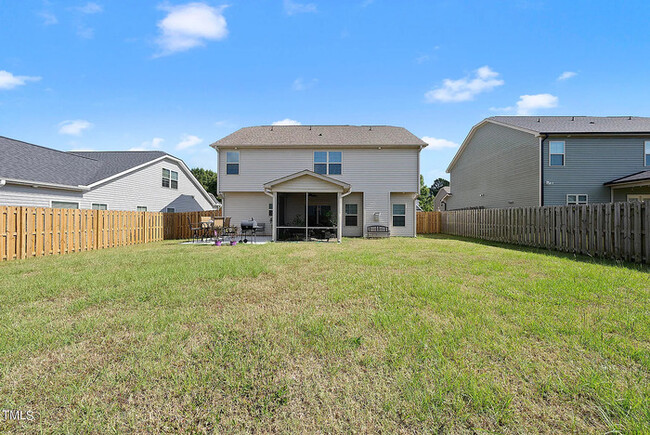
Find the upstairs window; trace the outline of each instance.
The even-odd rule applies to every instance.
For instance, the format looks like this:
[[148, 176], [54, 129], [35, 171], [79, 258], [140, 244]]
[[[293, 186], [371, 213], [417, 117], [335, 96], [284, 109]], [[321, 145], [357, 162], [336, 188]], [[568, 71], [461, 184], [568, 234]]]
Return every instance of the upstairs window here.
[[566, 200], [567, 205], [584, 205], [588, 204], [588, 195], [586, 194], [568, 194], [567, 197], [567, 202]]
[[314, 172], [319, 174], [328, 175], [340, 175], [342, 172], [342, 152], [326, 151], [316, 151], [314, 154]]
[[162, 168], [162, 187], [170, 188], [174, 189], [178, 189], [178, 173], [174, 171], [168, 169]]
[[392, 219], [394, 227], [405, 227], [406, 217], [406, 204], [392, 204], [392, 215], [393, 213]]
[[645, 141], [645, 147], [644, 160], [645, 166], [650, 166], [650, 141]]
[[240, 156], [238, 151], [228, 151], [226, 154], [226, 174], [231, 175], [239, 175], [239, 161]]
[[565, 141], [550, 141], [549, 145], [550, 147], [550, 153], [549, 166], [565, 166]]

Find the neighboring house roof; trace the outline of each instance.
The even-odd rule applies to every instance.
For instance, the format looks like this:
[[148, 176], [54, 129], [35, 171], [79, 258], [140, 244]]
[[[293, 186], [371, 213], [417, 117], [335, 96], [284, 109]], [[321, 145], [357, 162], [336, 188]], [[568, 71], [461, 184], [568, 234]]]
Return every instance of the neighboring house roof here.
[[88, 178], [87, 183], [88, 185], [115, 175], [157, 159], [161, 157], [170, 155], [161, 151], [82, 151], [73, 151], [68, 153], [70, 154], [92, 159], [100, 162], [101, 164], [96, 172]]
[[450, 195], [450, 190], [449, 186], [443, 186], [438, 192], [436, 195], [435, 199], [441, 198], [439, 199], [442, 200], [445, 198], [445, 197]]
[[238, 146], [236, 147], [275, 146], [279, 147], [329, 146], [341, 147], [372, 146], [384, 146], [425, 147], [427, 144], [404, 128], [391, 126], [362, 126], [340, 125], [323, 125], [309, 126], [304, 125], [300, 126], [263, 126], [245, 127], [217, 141], [211, 145], [216, 148]]
[[618, 178], [605, 183], [603, 184], [606, 186], [631, 183], [637, 183], [646, 181], [650, 182], [650, 170], [644, 171], [639, 172], [623, 177]]
[[581, 116], [494, 116], [486, 119], [538, 133], [544, 134], [575, 133], [646, 133], [650, 132], [650, 117], [615, 116], [607, 117]]
[[494, 116], [485, 119], [473, 126], [446, 170], [449, 173], [464, 151], [477, 129], [488, 123], [516, 129], [533, 135], [558, 134], [650, 134], [650, 117], [616, 116], [605, 117], [583, 116]]
[[0, 136], [0, 178], [28, 181], [69, 186], [78, 186], [85, 185], [100, 168], [102, 164], [96, 160], [77, 155], [64, 152]]
[[64, 152], [0, 136], [0, 178], [23, 184], [40, 184], [53, 187], [86, 190], [101, 182], [118, 176], [163, 158], [168, 158], [177, 161], [197, 187], [213, 206], [218, 204], [203, 188], [180, 159], [161, 151], [82, 151]]

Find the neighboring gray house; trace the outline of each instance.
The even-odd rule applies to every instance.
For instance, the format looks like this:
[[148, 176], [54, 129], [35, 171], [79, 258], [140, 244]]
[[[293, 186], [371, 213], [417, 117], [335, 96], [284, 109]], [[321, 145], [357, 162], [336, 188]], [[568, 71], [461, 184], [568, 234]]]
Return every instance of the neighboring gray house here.
[[650, 199], [650, 118], [638, 117], [533, 116], [496, 116], [485, 119], [472, 128], [447, 170], [450, 175], [450, 195], [446, 201], [448, 210], [478, 207], [493, 208], [596, 203]]
[[403, 128], [387, 126], [260, 126], [243, 128], [212, 144], [218, 154], [219, 195], [223, 198], [223, 215], [232, 217], [232, 223], [238, 225], [241, 220], [253, 217], [259, 223], [265, 223], [265, 232], [271, 234], [274, 240], [299, 240], [319, 238], [324, 234], [339, 239], [343, 236], [366, 236], [369, 226], [380, 225], [388, 227], [391, 235], [415, 237], [416, 233], [415, 201], [419, 190], [419, 153], [427, 144]]
[[443, 211], [447, 210], [447, 205], [446, 203], [447, 199], [450, 195], [450, 190], [449, 186], [443, 186], [436, 195], [434, 199], [434, 211]]
[[182, 160], [160, 151], [74, 152], [64, 152], [11, 139], [0, 137], [0, 205], [66, 208], [101, 209], [129, 211], [188, 211], [209, 210], [218, 206], [216, 199], [205, 191]]

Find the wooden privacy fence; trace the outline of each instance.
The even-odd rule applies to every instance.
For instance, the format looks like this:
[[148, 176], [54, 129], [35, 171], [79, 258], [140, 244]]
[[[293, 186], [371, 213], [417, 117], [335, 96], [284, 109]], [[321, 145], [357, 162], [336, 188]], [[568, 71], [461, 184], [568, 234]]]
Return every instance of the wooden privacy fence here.
[[146, 212], [88, 210], [0, 206], [0, 261], [19, 259], [36, 256], [56, 255], [144, 243], [163, 240], [163, 213]]
[[416, 228], [418, 234], [422, 234], [441, 233], [441, 212], [433, 211], [428, 212], [417, 212], [416, 217]]
[[447, 211], [442, 212], [442, 233], [471, 237], [492, 241], [503, 242], [627, 261], [650, 263], [650, 203], [634, 202], [584, 205], [532, 207], [524, 208]]
[[217, 210], [213, 210], [190, 212], [164, 213], [164, 239], [187, 239], [191, 238], [191, 231], [188, 222], [190, 222], [194, 224], [199, 222], [201, 217], [217, 217], [221, 216], [221, 209]]

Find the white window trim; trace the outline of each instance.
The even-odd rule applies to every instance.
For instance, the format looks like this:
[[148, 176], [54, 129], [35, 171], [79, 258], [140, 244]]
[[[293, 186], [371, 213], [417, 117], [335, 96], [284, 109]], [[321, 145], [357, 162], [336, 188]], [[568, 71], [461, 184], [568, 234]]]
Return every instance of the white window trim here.
[[71, 201], [55, 200], [51, 200], [50, 203], [50, 208], [54, 208], [53, 204], [54, 202], [65, 203], [76, 204], [77, 206], [78, 207], [75, 209], [80, 209], [80, 204], [79, 202]]
[[[558, 167], [562, 166], [562, 167], [566, 165], [566, 141], [554, 140], [548, 142], [549, 144], [549, 154], [548, 159], [549, 167]], [[554, 142], [559, 142], [563, 143], [563, 153], [551, 153], [551, 144]], [[563, 157], [563, 164], [561, 165], [552, 165], [551, 160], [551, 156], [553, 155], [562, 155]]]
[[[349, 227], [358, 227], [359, 225], [359, 205], [355, 203], [353, 204], [345, 204], [344, 207], [345, 216], [344, 217], [344, 226]], [[346, 217], [348, 216], [355, 216], [357, 219], [357, 224], [355, 225], [347, 225]], [[357, 207], [357, 212], [353, 214], [349, 213], [347, 213], [347, 206], [350, 206], [348, 205], [353, 205]]]
[[[566, 205], [585, 205], [589, 204], [588, 198], [588, 194], [567, 194], [566, 197]], [[575, 196], [576, 200], [575, 199], [575, 203], [569, 203], [569, 196]], [[585, 198], [584, 202], [578, 198], [582, 196], [586, 197]]]
[[[232, 151], [226, 151], [225, 154], [225, 175], [229, 176], [233, 176], [240, 175], [241, 173], [241, 156], [240, 151], [236, 150]], [[238, 169], [236, 174], [229, 174], [228, 171], [228, 165], [231, 164], [233, 165], [236, 164]], [[235, 163], [236, 162], [229, 163], [228, 160], [228, 153], [236, 153], [237, 155], [237, 162]]]
[[[326, 174], [319, 174], [328, 176], [333, 175], [343, 175], [344, 171], [343, 160], [344, 160], [343, 155], [344, 153], [340, 150], [333, 149], [335, 150], [315, 150], [312, 154], [312, 171], [315, 172], [315, 164], [326, 164]], [[337, 152], [341, 153], [341, 162], [329, 162], [329, 152]], [[341, 174], [330, 174], [329, 167], [330, 163], [335, 164], [341, 164]], [[321, 162], [315, 162], [315, 152], [325, 152], [327, 156], [325, 163]]]
[[648, 156], [650, 156], [650, 141], [644, 141], [644, 147], [643, 162], [645, 167], [650, 167], [650, 165], [647, 164]]
[[[394, 203], [392, 204], [391, 205], [391, 226], [393, 227], [397, 227], [401, 228], [402, 227], [406, 227], [407, 206], [407, 204], [405, 203]], [[404, 218], [404, 225], [402, 226], [398, 226], [394, 225], [394, 217], [396, 216], [403, 216]], [[403, 205], [404, 207], [404, 214], [395, 214], [394, 211], [394, 206], [397, 205]]]
[[[146, 212], [148, 211], [148, 207], [146, 206], [136, 206], [136, 211], [143, 212], [143, 211]], [[138, 208], [145, 208], [145, 210], [138, 210]]]
[[91, 210], [94, 204], [95, 205], [104, 205], [106, 206], [106, 210], [109, 210], [109, 206], [108, 203], [91, 203]]

